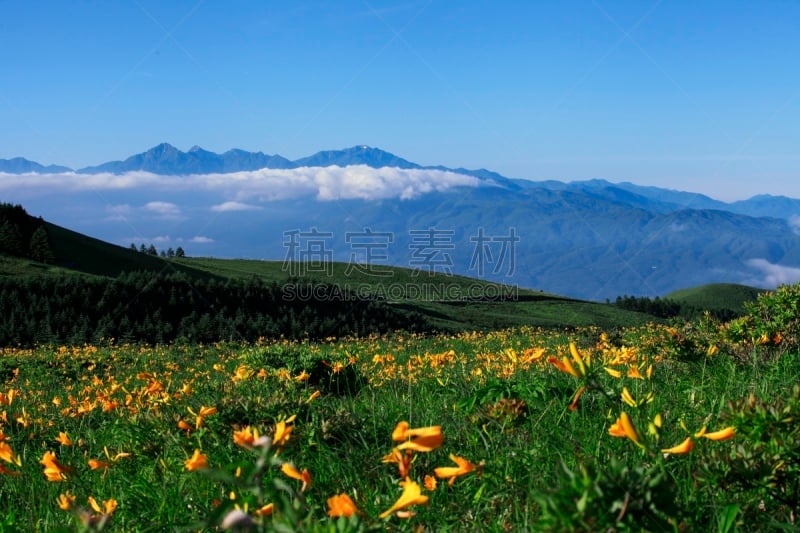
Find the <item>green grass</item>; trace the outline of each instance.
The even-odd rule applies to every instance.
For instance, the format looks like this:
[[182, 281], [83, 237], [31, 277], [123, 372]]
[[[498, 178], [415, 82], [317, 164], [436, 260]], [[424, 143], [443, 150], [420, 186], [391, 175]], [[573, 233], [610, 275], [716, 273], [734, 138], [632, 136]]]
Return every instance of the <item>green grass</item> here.
[[[378, 338], [341, 340], [328, 343], [271, 342], [255, 345], [41, 348], [32, 351], [6, 350], [2, 359], [0, 392], [18, 391], [12, 402], [0, 395], [8, 420], [1, 428], [21, 464], [1, 463], [16, 475], [3, 475], [0, 496], [6, 531], [79, 529], [80, 515], [58, 509], [55, 498], [68, 492], [76, 496], [75, 508], [88, 508], [87, 496], [119, 503], [109, 525], [115, 531], [210, 530], [237, 504], [251, 511], [271, 501], [279, 512], [262, 522], [269, 531], [279, 523], [299, 531], [333, 531], [337, 521], [328, 519], [326, 500], [337, 493], [348, 493], [363, 514], [341, 525], [343, 531], [375, 529], [455, 531], [560, 530], [564, 527], [581, 530], [633, 529], [661, 530], [672, 518], [674, 529], [713, 531], [728, 505], [737, 505], [741, 527], [765, 527], [771, 515], [779, 522], [787, 517], [780, 503], [757, 491], [739, 491], [714, 483], [709, 469], [736, 446], [752, 446], [744, 437], [725, 443], [698, 438], [691, 454], [663, 457], [659, 450], [673, 446], [706, 425], [711, 432], [737, 420], [728, 403], [754, 394], [765, 402], [780, 402], [796, 379], [797, 351], [785, 352], [780, 359], [741, 366], [725, 355], [725, 346], [715, 358], [696, 353], [668, 359], [668, 329], [656, 325], [624, 329], [627, 363], [613, 362], [622, 353], [593, 326], [569, 332], [526, 328], [477, 334], [423, 337], [401, 334]], [[420, 484], [439, 467], [452, 465], [449, 453], [466, 458], [478, 468], [449, 485], [442, 479], [412, 519], [378, 518], [400, 495], [397, 465], [381, 461], [394, 445], [390, 434], [403, 419], [413, 427], [441, 426], [445, 443], [430, 453], [415, 453], [409, 477]], [[278, 456], [274, 449], [251, 452], [233, 444], [232, 432], [249, 424], [272, 436], [276, 421], [297, 414], [292, 435]], [[568, 357], [570, 339], [594, 361], [585, 380], [558, 371], [546, 357]], [[626, 439], [609, 436], [609, 427], [624, 410], [639, 430], [645, 450]], [[61, 482], [46, 482], [39, 461], [48, 449], [70, 470]], [[278, 464], [286, 462], [311, 472], [312, 486], [300, 494], [300, 483], [281, 474]], [[603, 364], [619, 370], [654, 368], [651, 379], [615, 378], [603, 371]], [[207, 455], [211, 470], [188, 472], [184, 463], [197, 448]], [[623, 386], [639, 401], [652, 392], [653, 400], [633, 409], [619, 399]], [[664, 416], [659, 440], [647, 435], [647, 424], [657, 413]], [[195, 415], [203, 405], [217, 408], [195, 429]], [[580, 384], [588, 386], [575, 411], [567, 409]], [[107, 469], [90, 470], [89, 458], [111, 462]], [[760, 498], [772, 511], [751, 517]], [[72, 447], [55, 442], [61, 430], [73, 439]], [[193, 427], [188, 433], [177, 426], [179, 419]], [[344, 365], [342, 372], [332, 372], [335, 362]], [[316, 389], [321, 397], [307, 401]]]

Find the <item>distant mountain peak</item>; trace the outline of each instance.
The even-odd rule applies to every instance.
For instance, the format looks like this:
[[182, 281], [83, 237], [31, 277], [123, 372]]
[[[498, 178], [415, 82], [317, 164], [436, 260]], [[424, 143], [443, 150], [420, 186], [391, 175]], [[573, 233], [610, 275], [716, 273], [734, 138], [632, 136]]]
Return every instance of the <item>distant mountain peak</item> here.
[[22, 157], [16, 157], [9, 159], [0, 159], [0, 172], [5, 172], [13, 174], [36, 173], [49, 173], [72, 172], [71, 168], [59, 165], [42, 165], [34, 161], [31, 161]]
[[359, 145], [339, 150], [320, 151], [308, 157], [299, 159], [294, 162], [299, 166], [305, 167], [328, 166], [334, 166], [366, 165], [374, 168], [391, 167], [410, 169], [422, 168], [418, 165], [384, 150], [364, 145]]
[[163, 142], [146, 151], [149, 152], [165, 152], [169, 151], [180, 152], [180, 150], [174, 146], [167, 142]]

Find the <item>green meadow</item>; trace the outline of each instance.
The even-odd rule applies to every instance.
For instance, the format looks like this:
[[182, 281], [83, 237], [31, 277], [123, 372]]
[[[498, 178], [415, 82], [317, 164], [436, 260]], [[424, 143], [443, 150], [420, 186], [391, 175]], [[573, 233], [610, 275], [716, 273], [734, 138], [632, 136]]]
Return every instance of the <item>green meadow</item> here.
[[800, 500], [797, 482], [800, 464], [797, 313], [800, 290], [796, 285], [760, 295], [743, 316], [725, 324], [709, 317], [693, 322], [618, 327], [612, 332], [594, 326], [563, 328], [520, 327], [491, 331], [426, 334], [396, 333], [321, 341], [270, 341], [212, 344], [43, 346], [2, 351], [2, 486], [3, 531], [101, 530], [140, 531], [235, 529], [289, 531], [716, 531], [793, 529]]

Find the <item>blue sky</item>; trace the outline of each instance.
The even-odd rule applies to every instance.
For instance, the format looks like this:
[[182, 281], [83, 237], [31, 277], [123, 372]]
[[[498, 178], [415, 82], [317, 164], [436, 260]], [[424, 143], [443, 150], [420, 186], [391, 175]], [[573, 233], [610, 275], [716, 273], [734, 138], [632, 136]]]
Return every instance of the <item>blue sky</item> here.
[[798, 2], [593, 1], [539, 2], [342, 0], [334, 2], [294, 2], [97, 0], [0, 2], [0, 158], [21, 156], [43, 163], [79, 167], [127, 157], [166, 140], [184, 150], [196, 144], [220, 152], [234, 147], [297, 158], [321, 150], [364, 144], [377, 146], [418, 163], [493, 169], [509, 177], [569, 180], [599, 178], [701, 192], [727, 201], [767, 193], [800, 197], [800, 39]]

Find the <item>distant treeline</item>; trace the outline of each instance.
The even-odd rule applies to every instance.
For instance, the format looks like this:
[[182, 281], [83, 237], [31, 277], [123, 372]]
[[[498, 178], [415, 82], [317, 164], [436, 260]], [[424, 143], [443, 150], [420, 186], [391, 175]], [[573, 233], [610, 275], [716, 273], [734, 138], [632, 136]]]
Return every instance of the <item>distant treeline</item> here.
[[146, 246], [145, 244], [141, 244], [138, 248], [135, 243], [131, 243], [130, 250], [153, 256], [159, 256], [163, 258], [174, 258], [176, 257], [181, 258], [185, 257], [185, 253], [182, 247], [178, 246], [176, 250], [170, 247], [168, 249], [159, 251], [153, 244]]
[[0, 203], [0, 253], [32, 259], [44, 263], [55, 263], [55, 258], [44, 222], [41, 218], [34, 218], [28, 215], [23, 206], [6, 203]]
[[[266, 283], [256, 278], [245, 280], [198, 280], [179, 273], [155, 275], [151, 272], [124, 273], [115, 279], [74, 276], [0, 279], [0, 346], [44, 344], [78, 344], [104, 341], [162, 343], [177, 341], [210, 343], [221, 340], [255, 340], [261, 337], [309, 338], [313, 339], [354, 334], [362, 335], [398, 330], [425, 331], [430, 329], [421, 315], [407, 313], [381, 301], [356, 298], [330, 288], [314, 291], [288, 291], [287, 287], [274, 282]], [[330, 295], [335, 297], [311, 300], [296, 295], [309, 293]]]
[[728, 308], [705, 309], [674, 300], [669, 299], [642, 297], [626, 296], [617, 296], [613, 304], [618, 307], [627, 310], [645, 313], [664, 319], [675, 318], [690, 320], [700, 317], [707, 311], [715, 318], [722, 321], [728, 321], [742, 314]]

